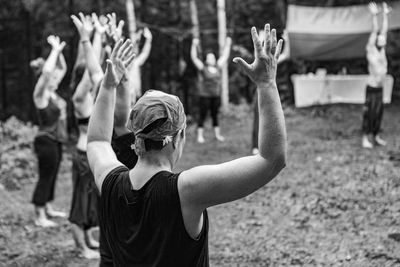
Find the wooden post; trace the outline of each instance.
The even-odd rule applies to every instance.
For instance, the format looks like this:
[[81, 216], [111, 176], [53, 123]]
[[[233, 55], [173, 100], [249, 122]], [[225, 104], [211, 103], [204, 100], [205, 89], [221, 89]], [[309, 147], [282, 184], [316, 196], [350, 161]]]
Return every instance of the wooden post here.
[[[219, 52], [220, 56], [222, 54], [225, 46], [227, 36], [226, 21], [225, 0], [217, 0], [218, 22], [218, 34]], [[227, 111], [229, 103], [229, 92], [228, 69], [228, 64], [226, 64], [222, 67], [221, 84], [221, 99], [222, 107], [223, 111]]]

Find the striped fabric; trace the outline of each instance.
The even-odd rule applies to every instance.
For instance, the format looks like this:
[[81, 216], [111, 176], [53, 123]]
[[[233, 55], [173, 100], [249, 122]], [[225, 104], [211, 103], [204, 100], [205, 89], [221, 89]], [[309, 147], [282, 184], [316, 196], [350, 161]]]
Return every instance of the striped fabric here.
[[[367, 5], [361, 5], [342, 7], [310, 7], [294, 5], [289, 5], [288, 9], [287, 24], [287, 29], [289, 34], [291, 53], [291, 57], [313, 60], [335, 60], [357, 58], [365, 57], [365, 48], [372, 26], [372, 19]], [[389, 16], [389, 29], [400, 29], [400, 1], [389, 3], [393, 10]], [[381, 16], [378, 23], [382, 22]]]

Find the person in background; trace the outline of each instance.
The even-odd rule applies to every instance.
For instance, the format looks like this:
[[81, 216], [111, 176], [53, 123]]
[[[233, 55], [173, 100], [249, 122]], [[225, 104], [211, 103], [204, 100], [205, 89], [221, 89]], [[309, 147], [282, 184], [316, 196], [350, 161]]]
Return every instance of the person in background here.
[[[128, 74], [133, 64], [131, 64], [124, 74], [118, 87], [115, 104], [113, 134], [112, 143], [112, 147], [117, 156], [118, 160], [122, 162], [129, 168], [133, 168], [137, 160], [137, 156], [132, 147], [136, 137], [125, 127], [128, 119], [131, 103], [136, 101], [136, 95], [131, 93], [131, 81], [132, 77]], [[87, 63], [87, 71], [95, 89], [95, 95], [97, 95], [97, 90], [104, 76], [104, 74], [99, 61], [101, 48], [96, 41], [96, 32], [93, 41], [93, 46], [88, 42], [92, 25], [91, 21], [86, 18], [82, 13], [79, 20], [76, 16], [71, 16], [80, 34]], [[124, 23], [121, 19], [117, 26], [115, 13], [113, 13], [107, 15], [108, 20], [107, 25], [102, 25], [101, 20], [97, 18], [96, 14], [92, 14], [92, 19], [97, 33], [105, 33], [107, 38], [105, 50], [110, 50], [113, 43], [122, 38], [122, 31]], [[100, 224], [100, 266], [113, 266], [113, 259], [107, 243], [104, 239], [104, 231]]]
[[56, 180], [62, 156], [62, 143], [67, 140], [67, 128], [66, 101], [59, 96], [56, 92], [60, 83], [65, 75], [67, 69], [65, 60], [61, 52], [65, 46], [65, 42], [61, 42], [59, 37], [51, 35], [46, 39], [52, 48], [51, 52], [46, 61], [42, 59], [38, 59], [31, 62], [31, 66], [39, 77], [34, 89], [33, 96], [33, 101], [37, 110], [39, 125], [39, 131], [34, 141], [34, 150], [38, 160], [39, 179], [34, 190], [33, 195], [32, 202], [35, 206], [35, 211], [36, 215], [34, 221], [37, 226], [46, 227], [52, 227], [58, 225], [48, 217], [66, 217], [65, 213], [53, 209], [50, 202], [54, 200], [54, 196]]
[[[75, 16], [71, 16], [80, 36], [80, 41], [79, 48], [83, 50], [80, 54], [84, 56], [85, 70], [79, 82], [73, 95], [72, 100], [79, 130], [79, 137], [76, 146], [76, 151], [73, 156], [73, 194], [69, 219], [72, 225], [73, 236], [82, 256], [88, 259], [96, 259], [100, 258], [100, 253], [90, 248], [99, 248], [99, 242], [94, 239], [91, 233], [91, 229], [98, 226], [98, 201], [99, 195], [95, 185], [94, 178], [89, 166], [86, 153], [87, 141], [87, 129], [90, 116], [92, 112], [99, 85], [102, 79], [102, 71], [98, 63], [100, 61], [102, 52], [102, 40], [107, 26], [100, 24], [98, 16], [93, 13], [91, 18], [80, 13], [80, 20]], [[93, 44], [89, 41], [94, 28]]]
[[225, 43], [225, 47], [218, 61], [212, 52], [206, 53], [205, 65], [198, 56], [197, 50], [199, 45], [199, 39], [193, 39], [191, 49], [191, 58], [195, 66], [201, 73], [203, 78], [199, 88], [198, 97], [199, 95], [199, 114], [197, 134], [197, 143], [205, 143], [204, 132], [204, 124], [208, 112], [210, 112], [214, 129], [215, 138], [219, 141], [225, 141], [224, 137], [221, 135], [218, 118], [220, 105], [221, 91], [221, 69], [227, 62], [229, 58], [232, 40], [228, 37]]
[[131, 171], [118, 160], [111, 146], [114, 118], [115, 99], [119, 83], [133, 60], [133, 46], [130, 40], [117, 42], [107, 63], [107, 67], [89, 124], [87, 152], [90, 166], [94, 174], [97, 186], [101, 194], [99, 220], [103, 228], [112, 253], [115, 266], [209, 266], [208, 249], [208, 207], [230, 202], [247, 196], [269, 183], [286, 165], [286, 134], [284, 118], [276, 83], [277, 62], [281, 51], [282, 41], [276, 39], [276, 31], [267, 24], [265, 28], [265, 39], [261, 41], [254, 26], [251, 31], [254, 44], [255, 61], [250, 65], [240, 58], [233, 59], [256, 85], [258, 91], [260, 115], [259, 154], [215, 165], [200, 166], [177, 173], [172, 172], [182, 155], [186, 134], [186, 118], [183, 106], [178, 97], [155, 90], [149, 90], [137, 101], [129, 116], [128, 127], [135, 135], [134, 148], [140, 159]]
[[[259, 153], [258, 144], [258, 140], [259, 128], [258, 130], [259, 122], [259, 113], [258, 102], [257, 91], [254, 97], [254, 103], [253, 108], [254, 106], [253, 113], [254, 115], [253, 120], [252, 141], [252, 154], [254, 155]], [[283, 33], [282, 37], [284, 41], [284, 47], [282, 52], [278, 60], [278, 65], [290, 59], [290, 46], [288, 34], [286, 30], [284, 30]], [[260, 31], [260, 36], [262, 36], [262, 31]]]
[[366, 94], [366, 101], [363, 108], [362, 134], [362, 146], [365, 148], [373, 148], [374, 145], [383, 146], [387, 143], [379, 135], [384, 110], [383, 99], [383, 89], [384, 83], [388, 69], [388, 65], [385, 48], [387, 43], [388, 19], [388, 15], [391, 10], [386, 3], [382, 3], [383, 17], [382, 29], [379, 32], [378, 19], [379, 7], [372, 1], [369, 5], [369, 9], [372, 15], [372, 30], [366, 48], [369, 75], [367, 83]]

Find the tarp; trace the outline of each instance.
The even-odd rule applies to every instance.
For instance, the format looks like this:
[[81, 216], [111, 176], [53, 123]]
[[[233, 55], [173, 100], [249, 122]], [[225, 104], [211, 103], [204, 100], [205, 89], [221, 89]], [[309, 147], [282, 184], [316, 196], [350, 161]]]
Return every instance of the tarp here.
[[[367, 81], [368, 75], [328, 75], [319, 77], [315, 75], [292, 75], [291, 77], [294, 87], [295, 103], [296, 107], [305, 107], [309, 106], [339, 103], [346, 103], [361, 104], [365, 103]], [[391, 100], [394, 78], [388, 74], [384, 82], [383, 91], [383, 103], [391, 103]]]
[[[288, 5], [287, 27], [290, 43], [291, 57], [314, 60], [335, 60], [365, 57], [366, 52], [365, 47], [372, 28], [372, 18], [367, 5], [361, 5], [341, 7], [311, 7], [292, 5]], [[393, 10], [389, 15], [389, 29], [400, 29], [400, 1], [389, 3]], [[381, 14], [378, 19], [380, 24], [382, 20]]]

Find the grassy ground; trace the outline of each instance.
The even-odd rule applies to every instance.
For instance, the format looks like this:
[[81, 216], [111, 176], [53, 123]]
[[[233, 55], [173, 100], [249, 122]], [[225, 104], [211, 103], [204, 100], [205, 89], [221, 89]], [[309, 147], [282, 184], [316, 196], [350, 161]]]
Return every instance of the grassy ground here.
[[[387, 147], [374, 150], [360, 149], [360, 129], [361, 106], [342, 105], [299, 110], [285, 108], [289, 147], [287, 167], [274, 181], [254, 194], [242, 200], [209, 209], [210, 221], [209, 246], [211, 266], [400, 266], [400, 244], [396, 233], [400, 232], [400, 161], [390, 160], [391, 151], [400, 152], [400, 108], [398, 104], [389, 106], [386, 110], [383, 125], [383, 135], [389, 143]], [[80, 259], [75, 250], [68, 222], [60, 220], [59, 228], [42, 230], [32, 224], [32, 208], [29, 202], [35, 181], [31, 178], [20, 190], [10, 191], [0, 189], [0, 266], [97, 266], [99, 262]], [[211, 130], [207, 129], [206, 137], [209, 142], [203, 145], [195, 144], [195, 127], [189, 127], [186, 148], [178, 170], [201, 164], [216, 163], [247, 155], [250, 151], [250, 132], [252, 120], [250, 109], [241, 105], [222, 119], [222, 128], [228, 140], [223, 144], [212, 140]], [[71, 197], [70, 155], [66, 153], [58, 181], [56, 206], [68, 211]]]

